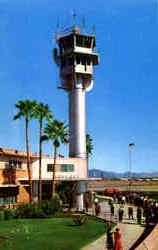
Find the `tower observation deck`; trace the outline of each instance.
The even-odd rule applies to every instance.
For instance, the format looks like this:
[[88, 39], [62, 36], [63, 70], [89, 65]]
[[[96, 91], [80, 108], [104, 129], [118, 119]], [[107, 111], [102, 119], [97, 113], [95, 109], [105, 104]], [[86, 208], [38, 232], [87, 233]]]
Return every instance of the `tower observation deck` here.
[[71, 157], [86, 158], [86, 99], [85, 101], [86, 92], [91, 90], [93, 86], [93, 66], [98, 65], [99, 63], [99, 57], [95, 50], [96, 43], [95, 40], [95, 36], [93, 35], [82, 34], [79, 28], [74, 26], [72, 28], [61, 31], [56, 32], [56, 42], [59, 48], [54, 48], [53, 56], [56, 63], [60, 71], [60, 75], [61, 85], [58, 87], [64, 90], [68, 93], [69, 105], [69, 126], [70, 132], [69, 155]]

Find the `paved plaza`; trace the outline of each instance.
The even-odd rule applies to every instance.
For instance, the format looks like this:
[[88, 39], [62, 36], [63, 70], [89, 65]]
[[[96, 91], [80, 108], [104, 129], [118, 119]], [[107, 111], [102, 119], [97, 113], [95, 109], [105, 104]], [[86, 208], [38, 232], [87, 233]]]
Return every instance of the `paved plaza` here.
[[[111, 220], [111, 219], [116, 222], [118, 227], [120, 228], [120, 232], [122, 233], [122, 238], [123, 250], [129, 250], [132, 246], [142, 234], [145, 228], [144, 225], [138, 225], [136, 221], [136, 207], [133, 207], [134, 211], [134, 220], [129, 220], [128, 217], [128, 205], [125, 205], [124, 210], [125, 210], [124, 214], [123, 221], [122, 223], [117, 223], [117, 222], [118, 212], [119, 205], [117, 204], [113, 205], [115, 206], [115, 213], [114, 217], [111, 218], [110, 211], [110, 207], [107, 202], [103, 202], [102, 204], [101, 202], [101, 213], [99, 217], [109, 220]], [[82, 250], [106, 250], [106, 234], [105, 234], [97, 240], [86, 247], [82, 248]], [[94, 211], [91, 212], [94, 213]]]

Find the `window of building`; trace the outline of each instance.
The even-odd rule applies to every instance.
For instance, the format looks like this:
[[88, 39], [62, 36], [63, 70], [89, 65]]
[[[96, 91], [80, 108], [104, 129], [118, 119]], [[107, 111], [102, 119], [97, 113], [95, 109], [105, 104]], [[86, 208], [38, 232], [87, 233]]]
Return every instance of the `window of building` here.
[[[73, 164], [56, 164], [56, 172], [74, 172], [75, 168]], [[47, 164], [47, 170], [48, 172], [52, 172], [53, 170], [53, 164]]]
[[16, 196], [12, 196], [8, 197], [0, 197], [0, 206], [14, 204], [16, 204]]
[[47, 172], [52, 172], [53, 170], [53, 164], [47, 164]]
[[22, 167], [22, 162], [17, 160], [9, 160], [9, 164], [7, 164], [7, 167], [11, 169], [21, 169]]
[[62, 164], [61, 167], [61, 172], [73, 172], [74, 170], [74, 165], [72, 164]]

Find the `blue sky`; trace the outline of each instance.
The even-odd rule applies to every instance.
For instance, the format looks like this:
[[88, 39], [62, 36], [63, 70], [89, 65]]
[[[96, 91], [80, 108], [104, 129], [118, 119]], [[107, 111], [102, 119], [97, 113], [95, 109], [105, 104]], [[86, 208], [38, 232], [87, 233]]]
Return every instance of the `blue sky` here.
[[[157, 0], [114, 0], [106, 1], [102, 0], [94, 1], [67, 1], [61, 0], [57, 1], [51, 0], [16, 0], [12, 1], [0, 0], [0, 56], [0, 77], [1, 87], [0, 110], [0, 137], [1, 147], [25, 150], [24, 120], [13, 121], [13, 116], [17, 113], [13, 105], [21, 99], [35, 99], [49, 104], [56, 118], [68, 122], [68, 101], [67, 94], [56, 88], [60, 82], [58, 69], [52, 59], [52, 49], [56, 46], [53, 38], [58, 17], [60, 21], [60, 27], [69, 27], [72, 23], [72, 11], [77, 13], [77, 21], [79, 25], [84, 14], [86, 21], [86, 28], [89, 32], [94, 23], [96, 27], [96, 41], [100, 56], [100, 65], [95, 67], [94, 84], [93, 90], [87, 94], [87, 131], [94, 139], [94, 150], [90, 162], [90, 168], [96, 168], [109, 171], [123, 172], [128, 170], [128, 144], [134, 142], [135, 146], [132, 150], [132, 170], [136, 172], [144, 171], [149, 172], [157, 170], [158, 162], [158, 6]], [[38, 152], [38, 121], [30, 121], [30, 147], [32, 152]], [[52, 154], [53, 150], [51, 143], [44, 143], [43, 148], [44, 153]], [[64, 154], [68, 153], [68, 147], [61, 147], [60, 152]]]

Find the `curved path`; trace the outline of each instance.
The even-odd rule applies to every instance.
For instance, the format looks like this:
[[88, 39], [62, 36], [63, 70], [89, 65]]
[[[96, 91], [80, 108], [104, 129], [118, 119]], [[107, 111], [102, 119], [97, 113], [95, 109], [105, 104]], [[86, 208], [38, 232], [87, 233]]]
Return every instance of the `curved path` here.
[[[122, 223], [117, 223], [117, 227], [119, 227], [122, 234], [122, 238], [123, 250], [129, 250], [139, 237], [140, 237], [144, 230], [145, 229], [143, 225], [140, 225], [136, 224], [136, 207], [132, 207], [134, 208], [134, 221], [128, 219], [128, 213], [127, 211], [128, 207], [129, 206], [125, 205], [125, 209], [123, 221]], [[104, 235], [94, 242], [83, 248], [81, 249], [84, 250], [103, 250], [107, 249], [106, 246], [106, 234], [104, 234]], [[99, 217], [109, 220], [110, 218], [110, 209], [109, 205], [105, 202], [101, 203], [101, 211], [102, 211]], [[118, 209], [119, 205], [117, 204], [115, 204], [115, 216], [111, 219], [113, 220], [117, 220]]]

